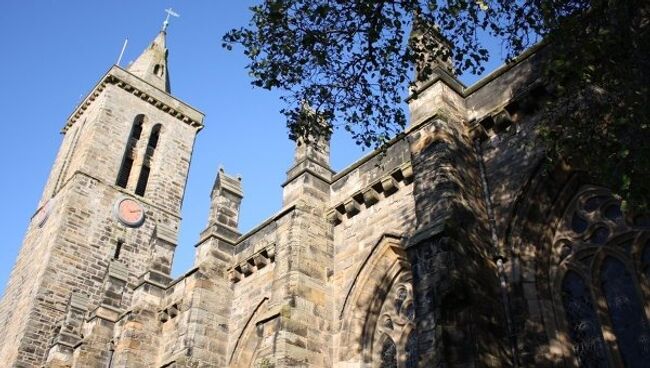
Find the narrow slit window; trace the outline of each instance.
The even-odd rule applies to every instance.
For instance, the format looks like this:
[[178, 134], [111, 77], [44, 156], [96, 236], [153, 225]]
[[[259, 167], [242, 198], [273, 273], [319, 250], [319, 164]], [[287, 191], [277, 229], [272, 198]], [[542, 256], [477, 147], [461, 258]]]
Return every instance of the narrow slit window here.
[[149, 177], [151, 169], [151, 160], [152, 160], [157, 146], [159, 141], [161, 129], [161, 124], [156, 124], [152, 129], [148, 141], [145, 156], [138, 180], [135, 193], [138, 195], [143, 196], [145, 195]]
[[160, 135], [161, 126], [162, 125], [158, 124], [152, 128], [152, 131], [150, 135], [148, 143], [148, 147], [154, 149], [157, 147]]
[[124, 244], [124, 241], [122, 240], [118, 240], [115, 250], [114, 254], [113, 259], [118, 260], [120, 256], [121, 251]]
[[126, 147], [121, 166], [116, 179], [116, 185], [125, 188], [127, 187], [131, 171], [133, 166], [135, 149], [137, 143], [141, 136], [145, 117], [142, 113], [135, 117]]
[[135, 192], [137, 195], [144, 196], [145, 193], [150, 172], [150, 168], [147, 166], [142, 166]]
[[160, 65], [161, 64], [156, 64], [153, 71], [155, 75], [162, 77], [164, 76], [164, 66]]

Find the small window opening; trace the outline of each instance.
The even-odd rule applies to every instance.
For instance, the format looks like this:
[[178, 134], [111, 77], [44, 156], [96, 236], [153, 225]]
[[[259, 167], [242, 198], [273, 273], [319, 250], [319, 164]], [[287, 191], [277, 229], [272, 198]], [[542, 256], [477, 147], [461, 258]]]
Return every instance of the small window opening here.
[[121, 251], [124, 244], [124, 241], [122, 240], [118, 240], [115, 250], [114, 254], [113, 259], [118, 260], [120, 256]]
[[162, 77], [163, 77], [164, 73], [164, 68], [162, 65], [158, 64], [156, 64], [153, 71], [155, 75]]

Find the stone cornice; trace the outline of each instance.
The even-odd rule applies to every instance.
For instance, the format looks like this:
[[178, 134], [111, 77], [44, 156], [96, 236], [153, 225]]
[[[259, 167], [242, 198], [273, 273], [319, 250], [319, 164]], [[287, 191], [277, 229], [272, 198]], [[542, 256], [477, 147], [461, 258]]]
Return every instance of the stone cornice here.
[[84, 113], [90, 106], [101, 94], [108, 85], [114, 85], [128, 92], [141, 99], [181, 121], [199, 130], [203, 128], [203, 120], [204, 114], [198, 110], [185, 103], [114, 64], [100, 80], [86, 97], [83, 102], [79, 104], [67, 120], [65, 125], [62, 129], [62, 133], [65, 133]]

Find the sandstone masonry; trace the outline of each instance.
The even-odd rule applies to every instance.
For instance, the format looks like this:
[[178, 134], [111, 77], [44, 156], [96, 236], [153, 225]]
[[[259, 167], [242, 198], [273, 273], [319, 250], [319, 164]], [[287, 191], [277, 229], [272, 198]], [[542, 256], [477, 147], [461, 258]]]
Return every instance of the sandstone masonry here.
[[[0, 364], [4, 367], [257, 367], [451, 367], [588, 366], [586, 350], [606, 366], [632, 366], [631, 353], [645, 354], [650, 295], [650, 245], [647, 220], [622, 216], [619, 200], [606, 189], [592, 184], [586, 175], [563, 168], [543, 169], [544, 154], [536, 147], [536, 127], [544, 123], [538, 107], [553, 98], [551, 87], [538, 78], [545, 47], [540, 46], [467, 88], [442, 65], [436, 65], [434, 76], [412, 93], [410, 127], [382, 150], [370, 153], [337, 174], [329, 166], [329, 140], [323, 137], [298, 145], [283, 188], [283, 208], [248, 233], [239, 233], [238, 222], [243, 194], [242, 179], [219, 170], [210, 196], [211, 206], [205, 230], [200, 234], [193, 268], [175, 280], [170, 277], [187, 174], [195, 137], [203, 125], [203, 114], [170, 95], [165, 35], [162, 31], [128, 70], [113, 65], [67, 121], [64, 139], [0, 305]], [[616, 341], [629, 341], [616, 325], [618, 320], [603, 283], [590, 279], [616, 262], [623, 264], [621, 274], [635, 284], [628, 308], [640, 324], [630, 348], [620, 348]], [[588, 331], [578, 329], [586, 322], [599, 325]]]

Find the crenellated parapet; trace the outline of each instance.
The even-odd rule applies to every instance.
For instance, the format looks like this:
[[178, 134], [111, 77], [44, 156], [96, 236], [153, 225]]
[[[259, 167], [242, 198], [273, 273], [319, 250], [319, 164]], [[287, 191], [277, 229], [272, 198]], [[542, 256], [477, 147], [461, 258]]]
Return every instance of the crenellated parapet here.
[[275, 262], [276, 252], [276, 243], [271, 243], [264, 246], [253, 254], [252, 255], [240, 254], [235, 255], [233, 262], [234, 266], [228, 269], [228, 278], [230, 282], [237, 283], [243, 279], [251, 275], [255, 272]]
[[405, 186], [410, 185], [413, 180], [413, 171], [411, 163], [408, 162], [396, 168], [387, 175], [377, 179], [370, 184], [354, 193], [350, 197], [335, 205], [329, 211], [327, 215], [329, 220], [336, 226], [343, 222], [347, 218], [352, 218], [363, 210], [368, 208], [389, 197]]

